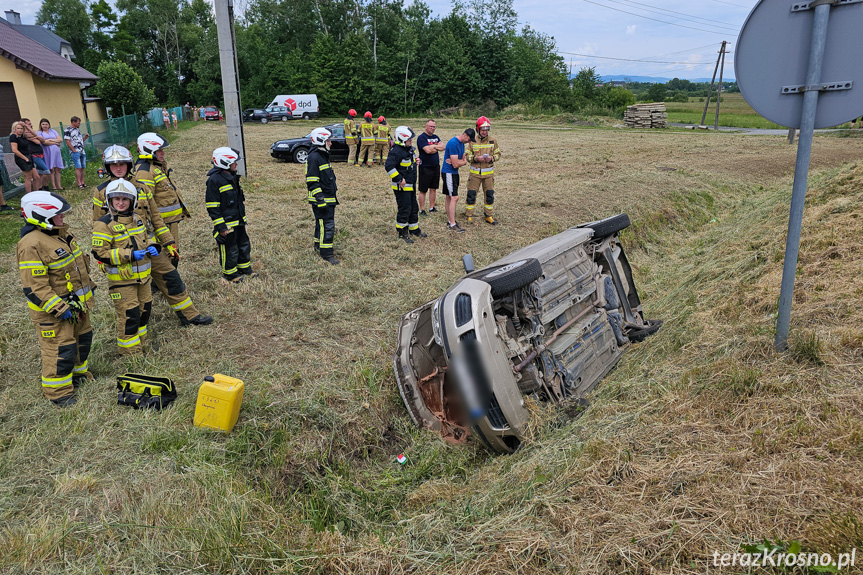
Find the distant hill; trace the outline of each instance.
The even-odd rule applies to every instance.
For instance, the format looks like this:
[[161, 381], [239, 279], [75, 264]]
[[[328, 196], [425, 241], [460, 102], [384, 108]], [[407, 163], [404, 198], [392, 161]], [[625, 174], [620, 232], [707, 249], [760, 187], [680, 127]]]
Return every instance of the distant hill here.
[[[657, 77], [633, 75], [602, 75], [601, 77], [603, 82], [620, 81], [644, 82], [651, 83], [666, 83], [674, 78]], [[688, 78], [688, 80], [694, 83], [703, 82], [709, 83], [712, 78]], [[723, 82], [735, 82], [734, 78], [723, 76]]]

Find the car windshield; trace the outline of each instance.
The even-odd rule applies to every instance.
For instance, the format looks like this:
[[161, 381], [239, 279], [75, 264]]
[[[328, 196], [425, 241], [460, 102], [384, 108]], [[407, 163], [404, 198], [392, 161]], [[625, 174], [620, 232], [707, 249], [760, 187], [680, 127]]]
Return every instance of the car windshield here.
[[206, 107], [205, 110], [205, 112], [217, 112], [217, 109], [214, 107]]

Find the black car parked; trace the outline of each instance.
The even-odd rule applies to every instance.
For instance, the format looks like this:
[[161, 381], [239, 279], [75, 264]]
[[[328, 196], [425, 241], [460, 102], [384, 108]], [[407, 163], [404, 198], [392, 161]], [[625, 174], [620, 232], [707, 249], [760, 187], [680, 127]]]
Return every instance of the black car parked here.
[[269, 122], [271, 117], [269, 113], [263, 109], [245, 109], [242, 114], [242, 122], [260, 121], [263, 125]]
[[288, 107], [284, 106], [273, 106], [266, 108], [266, 111], [270, 113], [271, 120], [275, 121], [276, 120], [287, 121], [293, 119], [292, 112]]
[[[304, 137], [276, 141], [271, 147], [271, 156], [276, 159], [304, 163], [307, 161], [308, 154], [312, 146], [309, 134]], [[330, 153], [330, 160], [343, 162], [347, 161], [348, 149], [344, 135], [344, 125], [340, 123], [328, 125], [324, 127], [332, 133]]]

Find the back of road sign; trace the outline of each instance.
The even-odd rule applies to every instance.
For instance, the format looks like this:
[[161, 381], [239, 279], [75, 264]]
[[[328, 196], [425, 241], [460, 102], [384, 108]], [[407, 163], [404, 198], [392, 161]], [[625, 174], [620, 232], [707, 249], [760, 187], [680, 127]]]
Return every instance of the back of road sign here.
[[[810, 6], [813, 2], [794, 2], [790, 0], [761, 0], [753, 9], [743, 26], [734, 50], [736, 79], [744, 98], [756, 112], [774, 123], [791, 128], [800, 128], [804, 95], [794, 91], [806, 83], [815, 8]], [[815, 128], [823, 128], [838, 125], [863, 115], [863, 52], [860, 48], [863, 31], [863, 0], [840, 0], [832, 6], [823, 60]]]

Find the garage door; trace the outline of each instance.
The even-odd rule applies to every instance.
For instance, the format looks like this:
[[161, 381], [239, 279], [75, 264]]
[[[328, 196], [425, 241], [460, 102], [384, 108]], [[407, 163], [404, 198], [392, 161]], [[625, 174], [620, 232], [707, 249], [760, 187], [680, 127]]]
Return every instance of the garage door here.
[[20, 119], [20, 114], [16, 96], [14, 86], [11, 82], [0, 82], [0, 128], [0, 133], [6, 134], [2, 131], [7, 129], [14, 122]]

